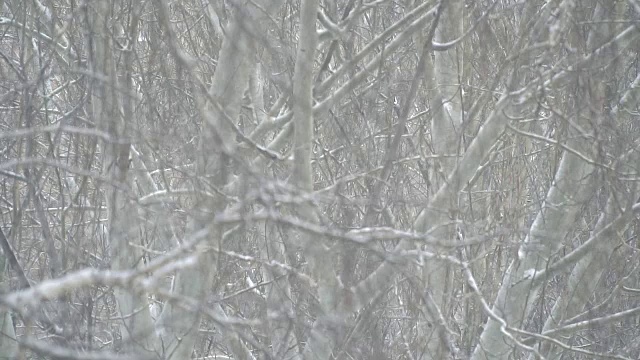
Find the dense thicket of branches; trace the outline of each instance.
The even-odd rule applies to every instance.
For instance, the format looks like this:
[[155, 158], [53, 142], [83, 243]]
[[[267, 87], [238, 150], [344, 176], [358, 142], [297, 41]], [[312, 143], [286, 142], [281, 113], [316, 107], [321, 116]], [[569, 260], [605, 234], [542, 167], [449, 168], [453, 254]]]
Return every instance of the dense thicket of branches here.
[[640, 2], [633, 0], [428, 1], [292, 0], [0, 0], [0, 331], [0, 359], [466, 359], [640, 359], [640, 289], [638, 228], [640, 164], [640, 41]]

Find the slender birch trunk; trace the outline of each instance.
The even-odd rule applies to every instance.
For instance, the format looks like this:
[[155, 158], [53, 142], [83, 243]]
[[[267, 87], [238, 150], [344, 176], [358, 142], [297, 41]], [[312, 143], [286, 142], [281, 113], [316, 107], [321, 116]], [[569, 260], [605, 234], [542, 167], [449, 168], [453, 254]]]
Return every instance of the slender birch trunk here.
[[[103, 171], [105, 176], [127, 188], [129, 192], [113, 187], [108, 187], [105, 192], [108, 218], [107, 240], [112, 260], [112, 268], [119, 270], [134, 269], [141, 265], [142, 255], [137, 245], [141, 243], [138, 237], [138, 217], [134, 202], [131, 196], [132, 178], [129, 170], [131, 143], [126, 141], [131, 133], [133, 119], [131, 105], [127, 105], [129, 100], [121, 100], [115, 89], [119, 86], [116, 65], [114, 61], [114, 46], [110, 35], [111, 13], [115, 4], [102, 0], [90, 7], [88, 21], [95, 35], [91, 40], [93, 47], [88, 55], [92, 70], [98, 79], [92, 83], [92, 113], [97, 125], [114, 139], [118, 139], [120, 143], [104, 143], [103, 148]], [[115, 293], [120, 321], [119, 326], [123, 339], [123, 347], [136, 352], [154, 353], [158, 350], [153, 329], [153, 324], [149, 311], [149, 305], [146, 295], [132, 292], [128, 289], [116, 288]], [[134, 17], [133, 34], [135, 39], [135, 18], [137, 11], [132, 12]]]
[[[456, 154], [461, 150], [462, 138], [463, 104], [461, 79], [462, 75], [464, 49], [461, 42], [448, 50], [435, 52], [433, 63], [429, 56], [425, 69], [425, 75], [429, 80], [426, 85], [430, 89], [428, 93], [432, 111], [431, 130], [431, 142], [435, 155], [443, 156], [431, 168], [429, 183], [436, 189], [440, 188], [446, 180], [446, 176], [455, 168], [457, 159]], [[425, 287], [433, 299], [441, 314], [447, 315], [452, 302], [453, 270], [449, 264], [435, 259], [426, 263], [422, 270], [422, 274]], [[445, 2], [440, 19], [437, 26], [434, 41], [442, 43], [458, 40], [463, 35], [464, 2], [459, 0]], [[447, 208], [427, 208], [431, 221], [428, 228], [417, 228], [422, 232], [430, 231], [435, 236], [447, 241], [455, 236], [454, 226], [446, 224], [457, 220], [458, 198], [452, 194], [451, 202]], [[444, 359], [449, 354], [434, 325], [439, 319], [431, 318], [422, 323], [422, 331], [427, 341], [427, 348], [423, 358]], [[437, 252], [439, 249], [428, 249]]]

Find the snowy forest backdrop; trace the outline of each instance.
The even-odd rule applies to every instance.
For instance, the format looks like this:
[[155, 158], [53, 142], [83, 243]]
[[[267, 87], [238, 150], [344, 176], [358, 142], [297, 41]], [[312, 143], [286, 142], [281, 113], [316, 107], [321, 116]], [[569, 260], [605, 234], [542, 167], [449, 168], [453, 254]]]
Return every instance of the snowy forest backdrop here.
[[0, 0], [0, 359], [474, 359], [640, 359], [639, 189], [640, 173], [640, 0], [172, 0]]

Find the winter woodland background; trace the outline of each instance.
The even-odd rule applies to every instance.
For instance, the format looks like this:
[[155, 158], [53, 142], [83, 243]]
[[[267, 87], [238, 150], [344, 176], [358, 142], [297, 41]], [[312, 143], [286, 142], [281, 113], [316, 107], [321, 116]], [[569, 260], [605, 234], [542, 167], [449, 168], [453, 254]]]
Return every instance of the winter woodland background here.
[[640, 359], [639, 187], [640, 175], [640, 0], [299, 0], [0, 0], [0, 285], [0, 358], [5, 359], [557, 359]]

